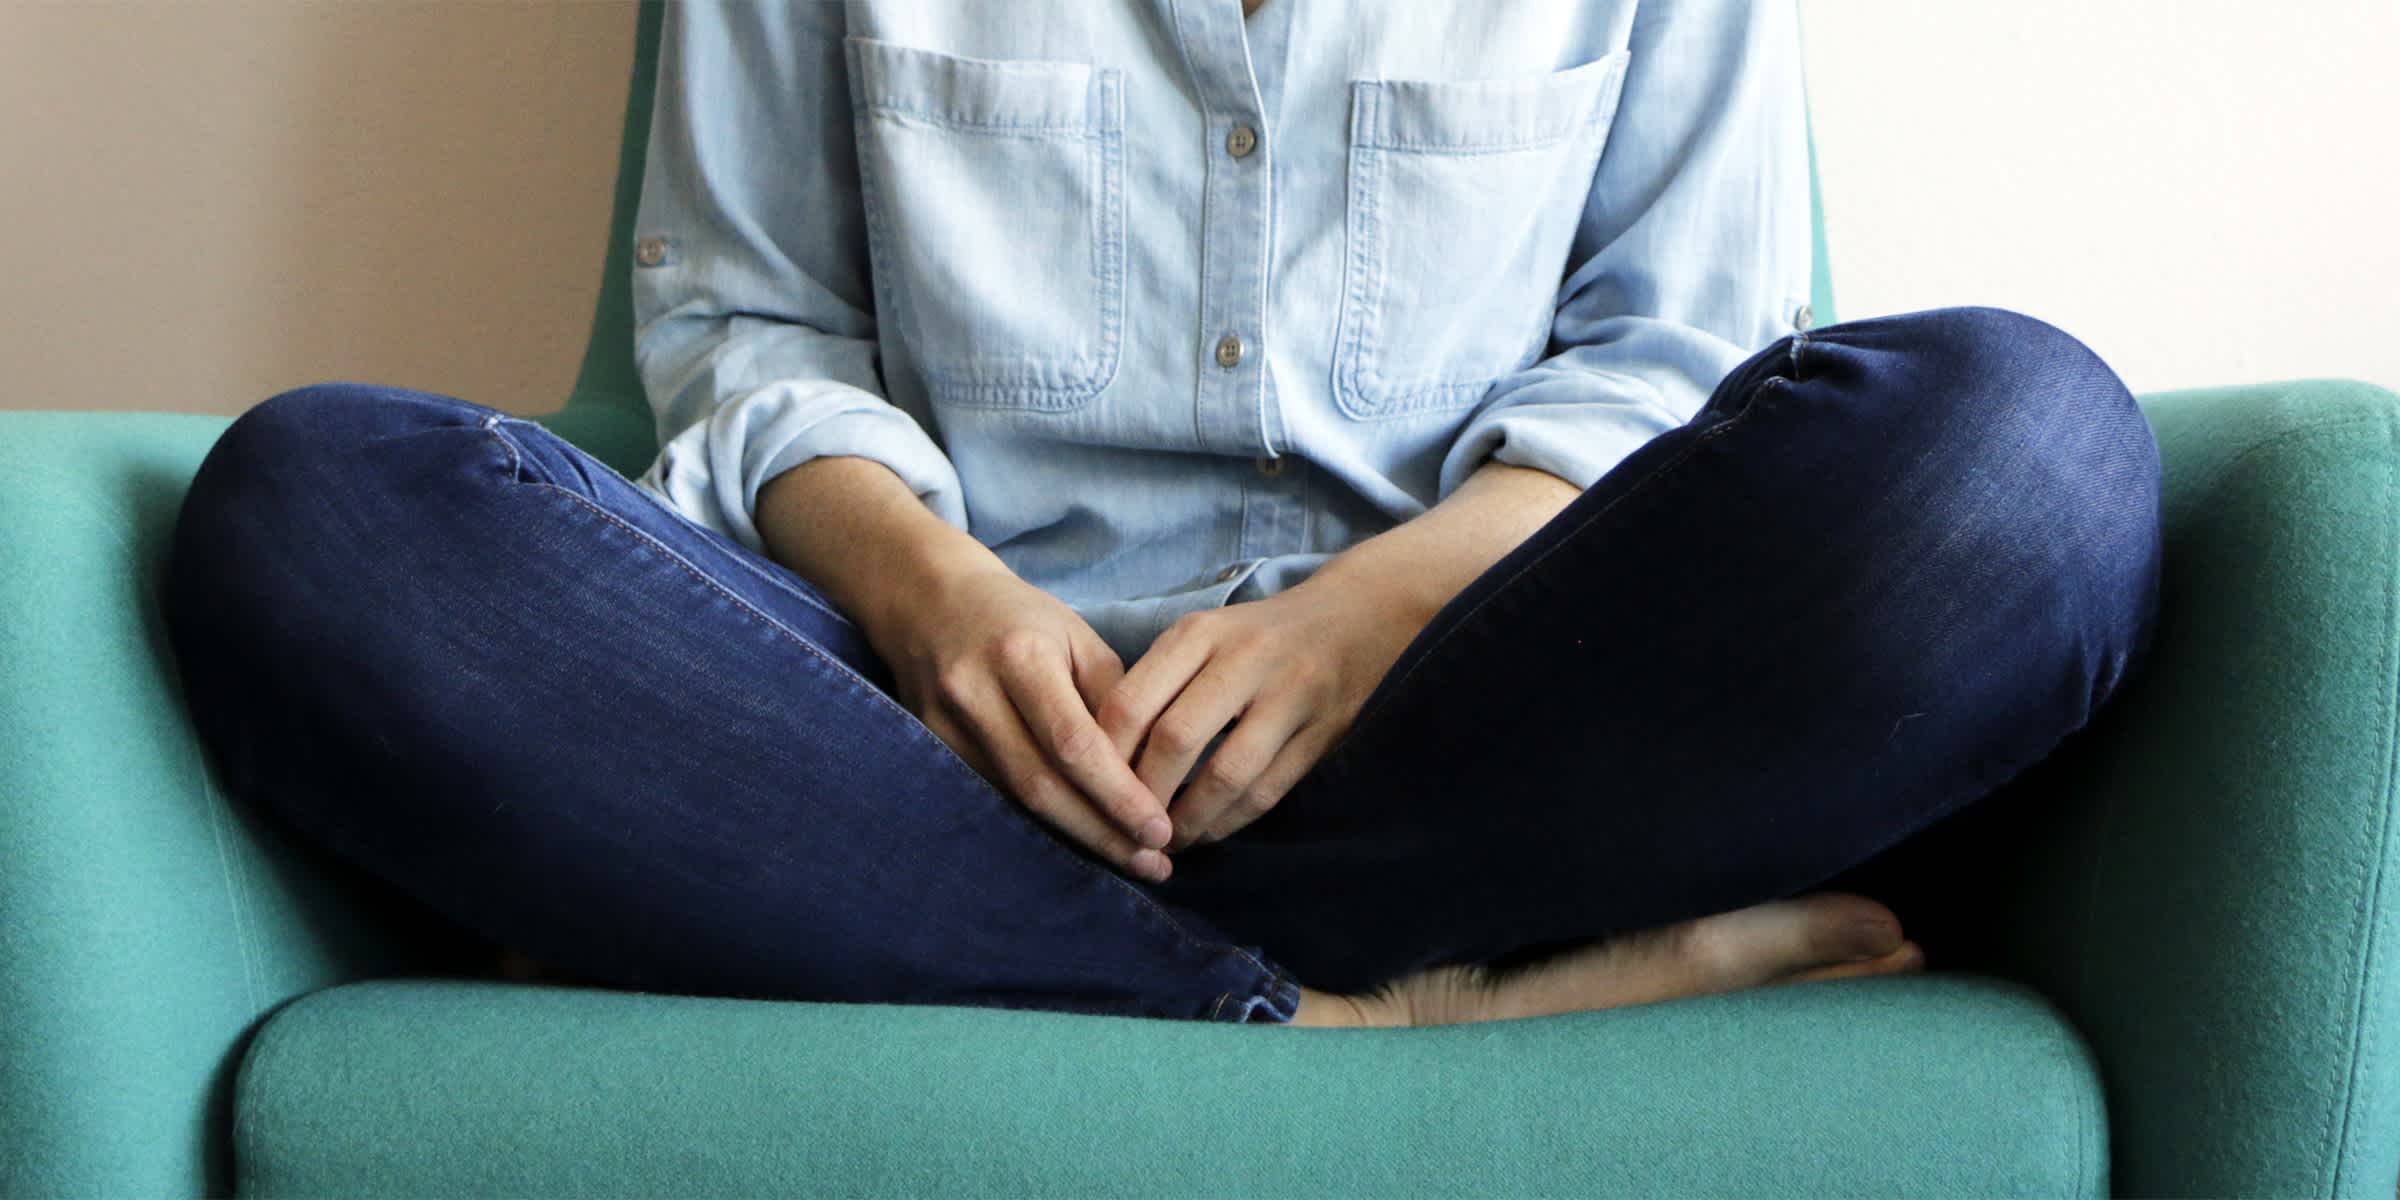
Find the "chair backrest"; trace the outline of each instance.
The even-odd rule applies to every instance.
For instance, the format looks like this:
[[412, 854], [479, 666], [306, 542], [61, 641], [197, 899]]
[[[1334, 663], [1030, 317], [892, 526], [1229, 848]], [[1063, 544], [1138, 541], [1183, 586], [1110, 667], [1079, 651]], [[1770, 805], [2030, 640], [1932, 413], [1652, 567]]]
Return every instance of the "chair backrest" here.
[[[563, 410], [540, 418], [543, 424], [630, 477], [646, 470], [657, 451], [654, 422], [632, 356], [630, 254], [650, 123], [660, 31], [666, 0], [641, 0], [638, 9], [634, 59], [622, 133], [610, 237], [605, 253], [603, 279], [587, 345], [573, 392]], [[1809, 141], [1809, 160], [1813, 253], [1812, 308], [1817, 325], [1831, 324], [1835, 319], [1812, 126]]]
[[645, 471], [657, 453], [655, 419], [648, 406], [634, 361], [630, 286], [632, 230], [640, 196], [665, 0], [641, 0], [638, 6], [634, 56], [622, 130], [609, 238], [603, 257], [603, 275], [585, 352], [572, 392], [562, 410], [537, 418], [547, 427], [629, 477]]

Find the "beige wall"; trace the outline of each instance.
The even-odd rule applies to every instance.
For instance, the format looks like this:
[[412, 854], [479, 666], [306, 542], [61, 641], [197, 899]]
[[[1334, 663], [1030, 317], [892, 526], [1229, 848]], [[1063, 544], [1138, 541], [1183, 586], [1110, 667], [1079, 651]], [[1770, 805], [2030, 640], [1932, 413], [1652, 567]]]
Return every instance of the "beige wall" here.
[[[7, 287], [0, 291], [0, 406], [235, 411], [277, 390], [320, 379], [359, 379], [425, 388], [524, 412], [553, 408], [571, 384], [598, 278], [634, 11], [628, 0], [0, 0], [0, 230], [6, 230]], [[2047, 317], [2093, 342], [2141, 389], [2343, 373], [2400, 387], [2400, 182], [2389, 150], [2400, 109], [2400, 5], [2388, 0], [2308, 0], [2269, 20], [2254, 0], [2022, 0], [1973, 6], [1898, 0], [1803, 0], [1843, 315], [1969, 302], [2005, 304]]]
[[428, 389], [524, 412], [556, 408], [572, 384], [598, 283], [632, 42], [634, 7], [623, 0], [552, 2], [435, 0], [0, 0], [0, 216], [7, 284], [0, 292], [0, 406], [237, 411], [278, 390], [323, 379], [356, 379]]

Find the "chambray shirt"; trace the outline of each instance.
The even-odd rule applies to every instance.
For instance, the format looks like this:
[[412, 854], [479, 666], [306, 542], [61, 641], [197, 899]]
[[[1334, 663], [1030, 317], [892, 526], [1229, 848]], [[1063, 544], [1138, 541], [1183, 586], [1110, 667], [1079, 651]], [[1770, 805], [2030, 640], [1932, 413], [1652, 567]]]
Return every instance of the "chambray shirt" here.
[[1586, 488], [1630, 451], [1693, 415], [1734, 364], [1807, 320], [1810, 249], [1800, 66], [1792, 0], [1269, 0], [1246, 20], [1239, 0], [678, 0], [667, 9], [632, 260], [637, 362], [664, 448], [638, 483], [692, 520], [762, 550], [752, 513], [763, 482], [820, 454], [882, 462], [936, 513], [1082, 615], [1129, 664], [1179, 615], [1289, 588], [1339, 551], [1426, 511], [1488, 460], [1531, 467]]

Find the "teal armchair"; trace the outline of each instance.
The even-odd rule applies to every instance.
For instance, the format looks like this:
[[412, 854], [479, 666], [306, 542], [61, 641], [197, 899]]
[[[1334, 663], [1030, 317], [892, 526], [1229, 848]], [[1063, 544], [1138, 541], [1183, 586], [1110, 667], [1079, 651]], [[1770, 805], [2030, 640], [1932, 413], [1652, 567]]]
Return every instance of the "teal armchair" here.
[[[2093, 727], [2011, 788], [2024, 821], [1986, 872], [1958, 877], [1931, 971], [1910, 977], [1824, 982], [1534, 1020], [1422, 1030], [1325, 1032], [979, 1009], [695, 998], [493, 978], [488, 947], [286, 834], [221, 791], [186, 718], [159, 622], [155, 584], [180, 495], [224, 418], [22, 411], [0, 414], [0, 1194], [14, 1195], [859, 1193], [1327, 1195], [1563, 1193], [2392, 1196], [2400, 1168], [2400, 876], [2393, 824], [2400, 693], [2400, 401], [2377, 387], [2321, 379], [2143, 396], [2165, 460], [2165, 609], [2152, 662]], [[643, 3], [602, 294], [578, 383], [549, 426], [631, 475], [656, 452], [630, 353], [627, 247], [647, 129], [660, 6]], [[1817, 313], [1833, 320], [1820, 249]]]

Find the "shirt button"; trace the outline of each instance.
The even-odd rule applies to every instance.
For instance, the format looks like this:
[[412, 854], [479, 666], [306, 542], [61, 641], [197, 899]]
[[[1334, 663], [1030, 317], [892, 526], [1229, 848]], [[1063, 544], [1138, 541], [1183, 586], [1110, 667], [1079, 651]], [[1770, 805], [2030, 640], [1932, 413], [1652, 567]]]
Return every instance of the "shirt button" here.
[[664, 261], [666, 254], [665, 238], [649, 235], [638, 240], [635, 251], [636, 262], [645, 267], [660, 265]]
[[1252, 152], [1258, 142], [1255, 130], [1249, 124], [1237, 124], [1230, 131], [1226, 140], [1226, 151], [1234, 158], [1244, 158]]
[[1792, 313], [1791, 322], [1795, 329], [1804, 332], [1810, 330], [1814, 324], [1813, 305], [1803, 303]]
[[1243, 347], [1241, 340], [1236, 335], [1228, 334], [1220, 338], [1215, 347], [1215, 359], [1219, 366], [1228, 369], [1236, 367], [1242, 359]]
[[1284, 470], [1284, 460], [1282, 456], [1261, 456], [1255, 460], [1255, 466], [1259, 474], [1268, 478], [1278, 477]]
[[1220, 583], [1230, 581], [1242, 572], [1243, 564], [1237, 563], [1226, 567], [1217, 574], [1216, 581]]

